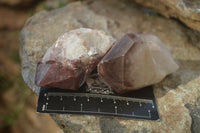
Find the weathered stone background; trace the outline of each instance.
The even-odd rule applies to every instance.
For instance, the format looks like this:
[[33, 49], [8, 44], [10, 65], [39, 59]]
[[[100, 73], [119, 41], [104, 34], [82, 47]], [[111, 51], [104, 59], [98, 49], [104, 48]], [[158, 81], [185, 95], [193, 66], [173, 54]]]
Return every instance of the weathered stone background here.
[[[141, 33], [150, 33], [158, 36], [171, 50], [173, 56], [180, 66], [179, 70], [166, 78], [160, 83], [154, 86], [154, 92], [158, 106], [160, 117], [160, 121], [131, 120], [129, 119], [111, 118], [97, 116], [77, 115], [51, 115], [57, 123], [66, 133], [73, 132], [86, 132], [119, 133], [123, 132], [127, 133], [144, 132], [159, 132], [163, 133], [167, 132], [182, 133], [199, 132], [200, 118], [200, 107], [198, 99], [200, 96], [200, 50], [198, 47], [200, 38], [199, 38], [198, 33], [186, 27], [186, 26], [175, 20], [165, 18], [150, 10], [140, 6], [129, 0], [116, 1], [114, 0], [91, 0], [93, 1], [75, 2], [70, 4], [65, 7], [47, 12], [48, 11], [43, 11], [30, 18], [25, 25], [21, 33], [21, 46], [20, 51], [22, 62], [22, 74], [25, 81], [32, 90], [37, 93], [39, 92], [38, 88], [34, 83], [35, 72], [37, 63], [42, 57], [46, 51], [55, 41], [62, 34], [70, 30], [82, 27], [92, 28], [102, 30], [118, 39], [128, 32]], [[177, 16], [181, 16], [178, 13]]]
[[[19, 55], [19, 45], [20, 47], [19, 39], [21, 30], [25, 23], [28, 18], [38, 10], [38, 6], [44, 5], [38, 0], [0, 0], [0, 133], [60, 133], [64, 133], [57, 125], [53, 119], [47, 114], [42, 114], [36, 113], [36, 109], [37, 97], [35, 93], [26, 85], [22, 77], [21, 72], [21, 63]], [[50, 126], [47, 128], [45, 127]]]
[[[134, 0], [138, 3], [140, 3], [140, 4], [153, 9], [157, 11], [163, 15], [168, 18], [176, 18], [178, 19], [191, 28], [195, 30], [200, 31], [200, 1], [198, 0], [172, 0], [174, 1], [168, 0]], [[199, 35], [200, 37], [200, 34]]]
[[7, 6], [17, 6], [22, 5], [20, 6], [25, 5], [27, 6], [33, 3], [35, 1], [33, 0], [1, 0], [0, 3], [1, 4], [3, 4]]

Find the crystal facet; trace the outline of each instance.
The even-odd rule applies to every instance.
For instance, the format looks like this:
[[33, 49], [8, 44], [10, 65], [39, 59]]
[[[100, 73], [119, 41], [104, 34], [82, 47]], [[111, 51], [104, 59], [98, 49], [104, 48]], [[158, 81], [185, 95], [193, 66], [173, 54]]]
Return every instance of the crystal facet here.
[[137, 34], [129, 33], [119, 40], [104, 57], [101, 61], [98, 66], [98, 72], [106, 84], [119, 93], [124, 93], [133, 90], [139, 89], [159, 82], [167, 75], [177, 70], [178, 66], [173, 59], [169, 50], [157, 37], [153, 35]]
[[35, 81], [36, 85], [44, 87], [56, 87], [66, 89], [70, 89], [74, 90], [78, 89], [84, 83], [87, 76], [97, 65], [106, 52], [110, 49], [114, 41], [112, 37], [105, 35], [105, 33], [101, 31], [83, 28], [79, 29], [73, 30], [59, 37], [55, 44], [48, 49], [41, 62], [39, 62], [37, 68]]

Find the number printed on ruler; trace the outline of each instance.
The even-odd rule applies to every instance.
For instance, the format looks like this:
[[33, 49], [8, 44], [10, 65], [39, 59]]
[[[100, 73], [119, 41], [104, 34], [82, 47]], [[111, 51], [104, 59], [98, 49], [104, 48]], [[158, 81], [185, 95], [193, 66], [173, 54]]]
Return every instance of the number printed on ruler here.
[[43, 98], [45, 99], [43, 104], [41, 107], [41, 112], [54, 113], [69, 113], [86, 114], [105, 115], [110, 116], [114, 116], [130, 118], [152, 119], [152, 114], [155, 115], [155, 111], [157, 111], [154, 104], [153, 100], [145, 99], [141, 99], [126, 97], [107, 95], [90, 94], [84, 93], [61, 93], [47, 92], [49, 93], [44, 93]]

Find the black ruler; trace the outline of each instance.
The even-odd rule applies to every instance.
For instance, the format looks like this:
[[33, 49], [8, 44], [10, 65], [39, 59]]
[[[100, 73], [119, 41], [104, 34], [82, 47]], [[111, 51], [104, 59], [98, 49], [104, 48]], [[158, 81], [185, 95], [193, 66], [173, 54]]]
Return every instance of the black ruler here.
[[85, 93], [84, 91], [78, 92], [69, 91], [61, 89], [55, 88], [41, 88], [38, 100], [37, 111], [37, 112], [44, 113], [48, 113], [71, 114], [78, 114], [95, 115], [99, 115], [117, 117], [130, 118], [150, 120], [157, 120], [160, 118], [159, 117], [155, 100], [152, 87], [146, 87], [146, 88], [126, 94], [122, 96], [116, 94], [112, 95], [97, 94]]

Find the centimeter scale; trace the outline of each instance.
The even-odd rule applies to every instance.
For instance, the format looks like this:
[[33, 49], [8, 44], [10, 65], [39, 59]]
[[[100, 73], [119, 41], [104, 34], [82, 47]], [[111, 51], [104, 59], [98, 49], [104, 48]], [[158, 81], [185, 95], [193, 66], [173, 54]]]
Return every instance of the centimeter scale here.
[[38, 99], [37, 112], [44, 113], [70, 114], [76, 114], [95, 115], [110, 116], [114, 117], [131, 118], [138, 119], [153, 120], [157, 120], [160, 118], [159, 117], [156, 104], [155, 99], [153, 92], [153, 88], [151, 86], [123, 95], [111, 94], [113, 95], [98, 94], [86, 93], [83, 86], [80, 92], [70, 91], [62, 89], [54, 88], [45, 88], [41, 87], [39, 97]]

